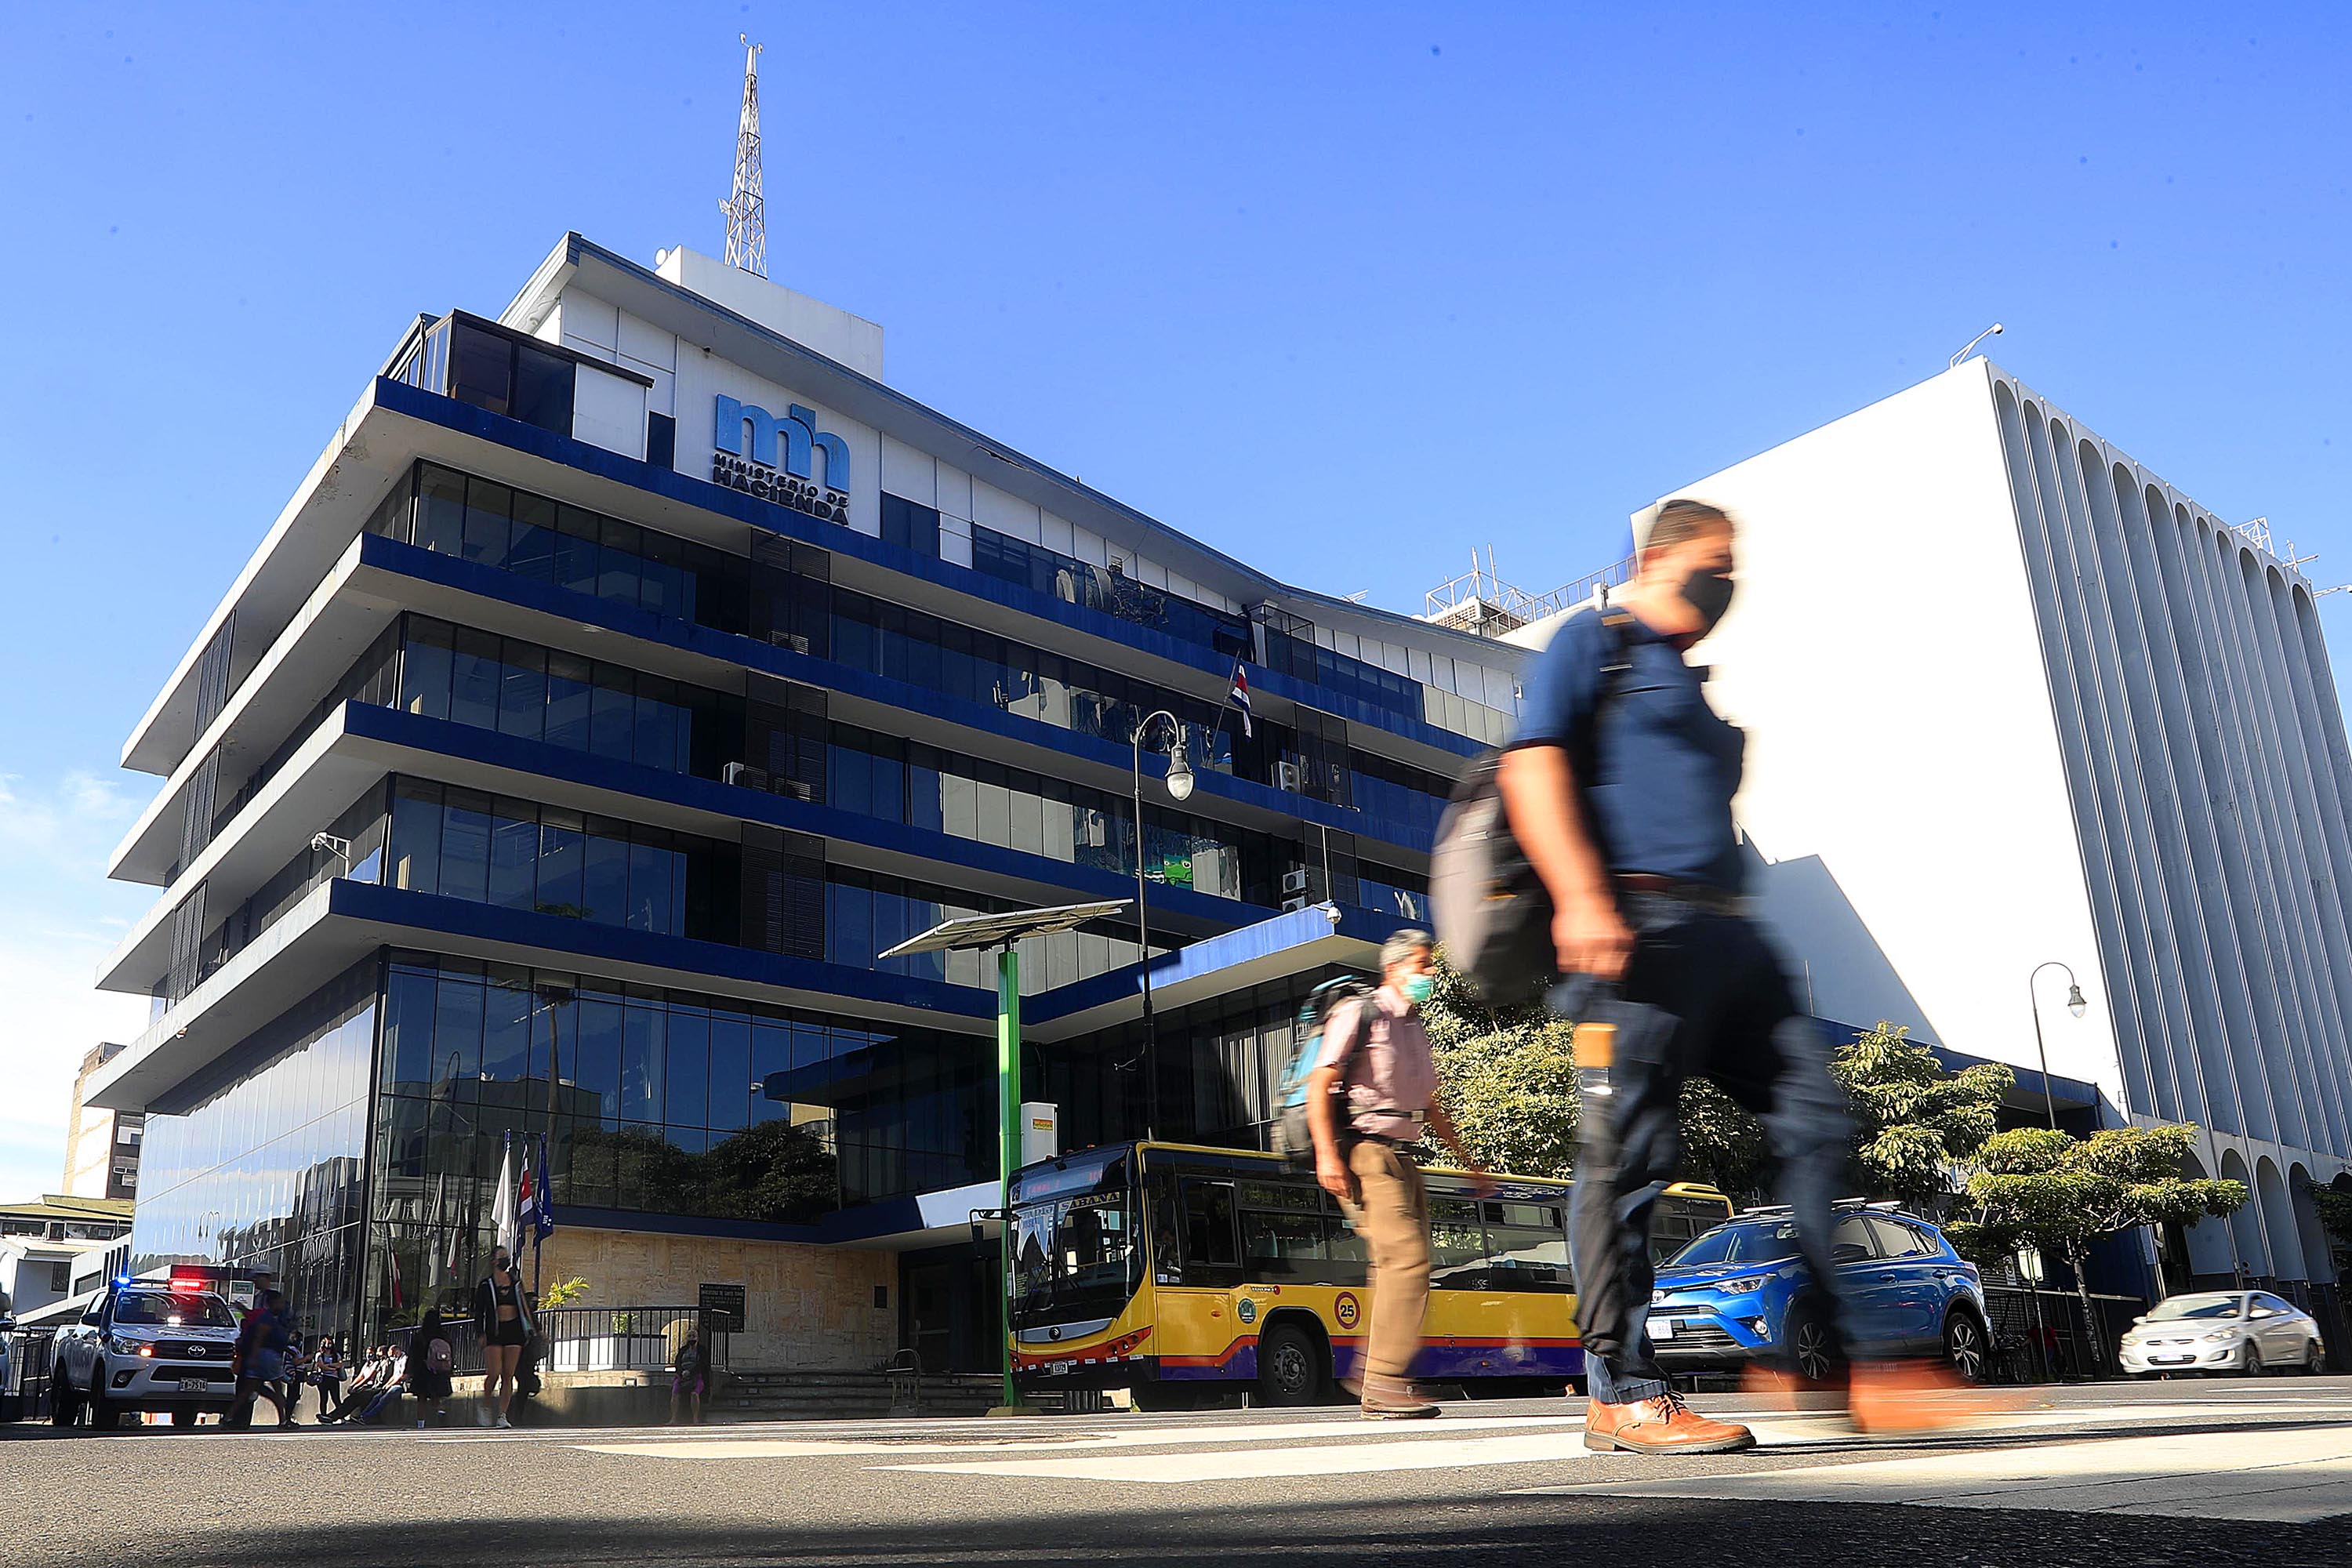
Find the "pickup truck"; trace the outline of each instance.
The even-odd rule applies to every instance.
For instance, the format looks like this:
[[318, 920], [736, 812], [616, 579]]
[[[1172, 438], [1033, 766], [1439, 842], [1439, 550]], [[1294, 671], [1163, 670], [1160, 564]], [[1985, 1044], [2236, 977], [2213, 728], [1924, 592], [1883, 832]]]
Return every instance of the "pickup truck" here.
[[80, 1321], [58, 1333], [52, 1349], [52, 1423], [68, 1427], [86, 1410], [93, 1428], [112, 1428], [125, 1411], [171, 1412], [175, 1426], [194, 1426], [200, 1412], [226, 1413], [233, 1403], [236, 1384], [230, 1368], [238, 1331], [235, 1315], [226, 1300], [210, 1289], [166, 1281], [132, 1279], [114, 1281], [95, 1298]]

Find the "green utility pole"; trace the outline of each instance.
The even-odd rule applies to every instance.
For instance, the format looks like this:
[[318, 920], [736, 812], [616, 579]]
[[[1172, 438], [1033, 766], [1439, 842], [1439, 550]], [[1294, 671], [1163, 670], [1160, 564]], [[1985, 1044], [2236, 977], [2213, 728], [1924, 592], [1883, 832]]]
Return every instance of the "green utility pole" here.
[[1019, 963], [1015, 944], [1007, 942], [999, 953], [1000, 1201], [1001, 1223], [1003, 1362], [1003, 1406], [1012, 1408], [1020, 1405], [1013, 1376], [1013, 1309], [1016, 1265], [1012, 1187], [1021, 1146], [1021, 1027]]

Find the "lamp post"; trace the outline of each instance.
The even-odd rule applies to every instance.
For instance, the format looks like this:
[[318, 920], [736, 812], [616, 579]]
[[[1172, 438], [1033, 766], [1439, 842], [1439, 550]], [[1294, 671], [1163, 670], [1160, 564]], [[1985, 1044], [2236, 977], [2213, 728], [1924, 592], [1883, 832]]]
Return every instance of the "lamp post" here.
[[2053, 1131], [2057, 1129], [2054, 1109], [2054, 1099], [2051, 1085], [2035, 981], [2043, 970], [2053, 967], [2063, 970], [2069, 982], [2067, 1010], [2078, 1020], [2085, 1015], [2087, 1003], [2070, 966], [2060, 961], [2052, 960], [2036, 966], [2029, 977], [2029, 994], [2032, 1010], [2046, 1116], [2049, 1127]]
[[1003, 1321], [1002, 1410], [1012, 1412], [1020, 1408], [1013, 1379], [1014, 1325], [1012, 1321], [1016, 1258], [1013, 1252], [1013, 1180], [1019, 1164], [1021, 1090], [1020, 989], [1017, 942], [1026, 936], [1055, 934], [1120, 912], [1126, 900], [1111, 900], [970, 916], [948, 921], [877, 955], [884, 959], [916, 953], [994, 948], [998, 950], [998, 1064], [1000, 1141], [999, 1173]]
[[1146, 1137], [1156, 1136], [1156, 1021], [1151, 986], [1145, 850], [1146, 836], [1143, 818], [1141, 758], [1145, 737], [1156, 721], [1164, 721], [1170, 732], [1165, 782], [1171, 797], [1179, 804], [1189, 798], [1195, 782], [1186, 749], [1186, 726], [1165, 709], [1145, 715], [1131, 733], [1131, 769], [1136, 862], [1136, 898], [1144, 1040], [1143, 1059], [1146, 1092]]

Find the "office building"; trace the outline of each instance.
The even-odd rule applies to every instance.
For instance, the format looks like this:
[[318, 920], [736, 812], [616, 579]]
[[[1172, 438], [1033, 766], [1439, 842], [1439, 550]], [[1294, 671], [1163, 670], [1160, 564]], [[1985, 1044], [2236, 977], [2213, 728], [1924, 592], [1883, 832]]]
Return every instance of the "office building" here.
[[[2026, 1114], [2041, 1113], [2044, 1054], [2058, 1119], [2079, 1129], [2134, 1121], [2192, 1121], [2204, 1129], [2197, 1173], [2243, 1181], [2255, 1199], [2233, 1222], [2210, 1221], [2171, 1242], [2164, 1267], [2176, 1282], [2260, 1279], [2292, 1290], [2334, 1280], [2326, 1238], [2306, 1191], [2352, 1166], [2352, 761], [2311, 584], [2260, 525], [2232, 524], [1990, 362], [1974, 358], [1909, 390], [1674, 491], [1723, 504], [1740, 521], [1739, 593], [1706, 648], [1717, 707], [1749, 730], [1748, 772], [1738, 809], [1762, 905], [1796, 958], [1811, 1011], [1839, 1021], [1899, 1020], [1952, 1051], [2018, 1068]], [[2070, 973], [2087, 1004], [2078, 1021], [2066, 1006]]]
[[[994, 1202], [993, 975], [984, 954], [879, 956], [950, 914], [1134, 897], [1139, 859], [1150, 884], [1158, 1048], [1145, 1050], [1133, 912], [1024, 947], [1031, 1092], [1057, 1105], [1066, 1145], [1143, 1132], [1255, 1142], [1302, 990], [1421, 910], [1433, 821], [1461, 761], [1508, 726], [1520, 651], [1279, 582], [892, 389], [879, 327], [688, 250], [643, 266], [569, 235], [500, 313], [423, 315], [359, 395], [129, 739], [123, 763], [164, 782], [111, 865], [160, 898], [106, 964], [101, 984], [152, 997], [152, 1026], [91, 1076], [89, 1103], [147, 1117], [133, 1266], [272, 1267], [314, 1324], [371, 1327], [455, 1298], [482, 1272], [490, 1185], [505, 1152], [546, 1143], [557, 1220], [547, 1271], [588, 1279], [600, 1306], [690, 1304], [701, 1281], [746, 1284], [752, 1319], [738, 1356], [861, 1367], [919, 1342], [930, 1366], [993, 1363], [971, 1210]], [[1146, 732], [1141, 832], [1131, 805], [1130, 736], [1157, 711], [1181, 721], [1195, 788], [1171, 799], [1165, 722]], [[1250, 725], [1225, 704], [1238, 664], [1255, 699]]]
[[77, 1072], [69, 1110], [63, 1193], [75, 1196], [128, 1199], [135, 1196], [143, 1131], [142, 1116], [135, 1112], [120, 1112], [88, 1104], [84, 1091], [97, 1068], [126, 1048], [120, 1043], [104, 1043], [86, 1054]]

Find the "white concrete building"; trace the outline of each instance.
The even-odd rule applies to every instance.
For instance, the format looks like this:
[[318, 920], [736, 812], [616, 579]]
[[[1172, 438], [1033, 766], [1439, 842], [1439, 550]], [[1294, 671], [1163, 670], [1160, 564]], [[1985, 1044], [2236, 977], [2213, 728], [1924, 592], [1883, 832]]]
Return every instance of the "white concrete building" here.
[[[2331, 1181], [2352, 1163], [2352, 760], [2309, 583], [2291, 565], [1987, 361], [1980, 359], [1674, 491], [1726, 507], [1741, 523], [1738, 599], [1706, 647], [1716, 705], [1751, 734], [1739, 821], [1759, 864], [1752, 887], [1797, 961], [1814, 1013], [1844, 1023], [1893, 1019], [1953, 1051], [2011, 1064], [2038, 1106], [2035, 994], [2058, 1107], [2094, 1098], [2102, 1121], [2190, 1120], [2206, 1128], [2205, 1170], [2247, 1183], [2256, 1201], [2230, 1226], [2210, 1221], [2188, 1238], [2194, 1273], [2332, 1281], [2326, 1240], [2301, 1185]], [[2091, 1004], [2079, 1022], [2066, 1009], [2067, 976], [2046, 961], [2070, 965]]]

